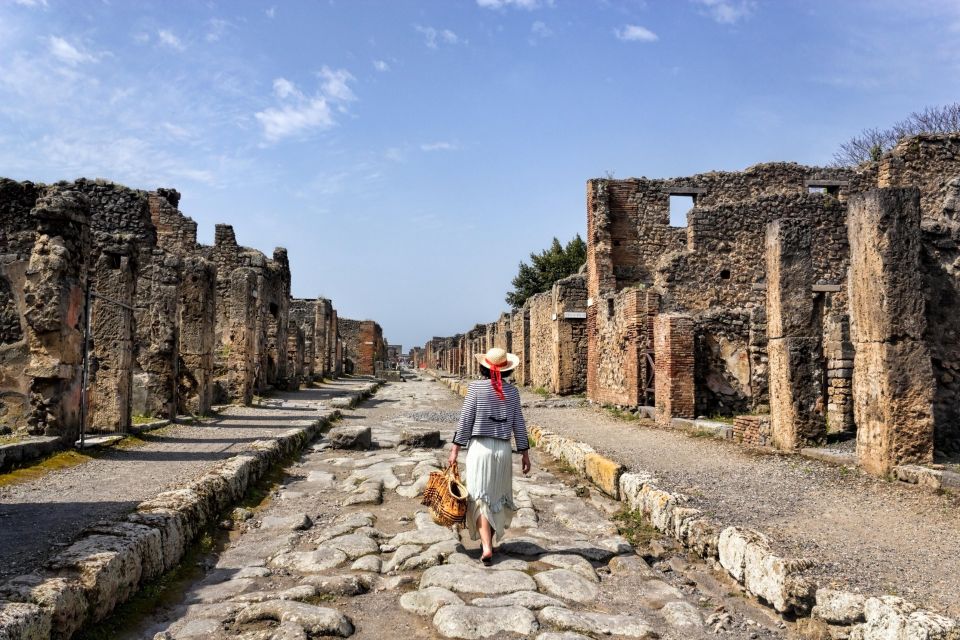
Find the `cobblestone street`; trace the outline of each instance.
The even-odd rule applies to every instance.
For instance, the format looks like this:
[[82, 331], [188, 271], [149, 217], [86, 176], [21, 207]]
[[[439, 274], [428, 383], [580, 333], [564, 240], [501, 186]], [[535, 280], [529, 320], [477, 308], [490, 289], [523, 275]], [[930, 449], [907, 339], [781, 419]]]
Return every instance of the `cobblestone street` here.
[[[373, 399], [362, 404], [287, 469], [284, 477], [260, 507], [234, 511], [227, 543], [219, 554], [211, 555], [204, 576], [186, 588], [176, 605], [165, 605], [126, 629], [120, 637], [186, 640], [192, 638], [286, 639], [337, 636], [360, 638], [468, 638], [518, 636], [553, 640], [597, 637], [676, 638], [714, 637], [715, 631], [732, 638], [786, 638], [786, 627], [772, 612], [740, 595], [736, 584], [648, 534], [636, 550], [618, 532], [613, 516], [620, 506], [580, 483], [540, 452], [533, 451], [533, 471], [525, 478], [515, 465], [515, 493], [520, 510], [489, 569], [479, 564], [479, 544], [433, 524], [418, 498], [429, 473], [444, 463], [447, 449], [433, 447], [438, 430], [443, 445], [450, 437], [460, 400], [438, 382], [420, 379], [385, 385]], [[368, 426], [373, 441], [370, 450], [339, 448], [363, 444]]]

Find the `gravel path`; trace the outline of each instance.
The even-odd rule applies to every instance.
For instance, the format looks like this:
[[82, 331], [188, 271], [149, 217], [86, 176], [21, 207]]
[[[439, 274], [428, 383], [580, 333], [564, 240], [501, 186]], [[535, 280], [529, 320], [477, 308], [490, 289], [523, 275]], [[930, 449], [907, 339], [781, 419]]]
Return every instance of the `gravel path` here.
[[661, 479], [665, 488], [687, 493], [698, 506], [725, 524], [753, 527], [767, 534], [784, 554], [813, 558], [821, 564], [814, 571], [835, 581], [837, 586], [872, 595], [896, 594], [922, 606], [960, 617], [960, 498], [939, 495], [864, 475], [857, 470], [830, 465], [794, 456], [765, 455], [730, 443], [707, 438], [694, 438], [682, 432], [656, 428], [650, 421], [625, 422], [593, 407], [537, 407], [543, 398], [523, 392], [527, 422], [589, 444], [598, 451], [634, 470], [647, 470]]
[[369, 382], [342, 380], [295, 392], [277, 394], [260, 407], [229, 407], [216, 419], [197, 426], [175, 425], [141, 436], [147, 443], [137, 447], [106, 450], [84, 464], [50, 473], [32, 481], [0, 488], [0, 580], [31, 571], [56, 549], [67, 545], [86, 527], [100, 520], [122, 517], [143, 500], [201, 475], [215, 462], [234, 455], [256, 440], [267, 438], [312, 418], [325, 402], [337, 397], [344, 397]]

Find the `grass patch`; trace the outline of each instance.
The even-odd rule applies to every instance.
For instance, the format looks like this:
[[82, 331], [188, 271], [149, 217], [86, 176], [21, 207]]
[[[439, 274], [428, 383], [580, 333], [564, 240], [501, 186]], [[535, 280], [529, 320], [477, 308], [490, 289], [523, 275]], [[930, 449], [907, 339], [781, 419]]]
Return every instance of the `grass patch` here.
[[612, 518], [618, 529], [618, 533], [626, 538], [634, 548], [638, 549], [647, 547], [651, 541], [660, 535], [658, 531], [644, 519], [638, 510], [629, 510], [625, 508], [614, 514]]
[[141, 414], [139, 415], [134, 415], [130, 418], [133, 425], [142, 425], [151, 423], [156, 421], [159, 419], [147, 414]]
[[0, 487], [9, 486], [32, 481], [42, 477], [49, 473], [77, 466], [92, 460], [93, 456], [77, 451], [67, 450], [30, 463], [24, 466], [0, 475]]
[[537, 387], [533, 389], [533, 392], [545, 398], [549, 397], [551, 395], [550, 391], [543, 387]]
[[688, 432], [688, 435], [693, 438], [712, 438], [716, 437], [716, 433], [714, 431], [706, 429], [696, 429]]
[[639, 415], [631, 412], [622, 410], [618, 407], [608, 406], [604, 408], [610, 416], [616, 419], [626, 421], [635, 421], [639, 420]]
[[734, 425], [734, 417], [723, 415], [715, 414], [708, 417], [708, 420], [716, 422], [720, 422], [725, 424]]

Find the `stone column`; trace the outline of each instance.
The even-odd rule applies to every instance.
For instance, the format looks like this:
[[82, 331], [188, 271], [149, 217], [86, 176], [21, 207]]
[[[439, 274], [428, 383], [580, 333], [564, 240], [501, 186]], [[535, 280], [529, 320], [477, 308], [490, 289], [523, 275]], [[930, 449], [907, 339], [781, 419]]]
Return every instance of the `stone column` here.
[[693, 418], [695, 409], [694, 382], [694, 323], [690, 317], [676, 314], [659, 314], [654, 323], [654, 344], [656, 368], [655, 390], [656, 412], [656, 421], [660, 424], [669, 424], [672, 417]]
[[854, 414], [857, 430], [857, 452], [860, 465], [869, 472], [882, 475], [889, 473], [894, 466], [906, 463], [927, 463], [932, 462], [934, 423], [932, 410], [934, 383], [929, 349], [923, 338], [926, 326], [921, 265], [921, 242], [919, 192], [916, 188], [884, 188], [850, 196], [848, 222], [851, 262], [849, 282], [852, 340], [855, 350], [853, 381]]
[[814, 273], [811, 255], [811, 230], [802, 220], [782, 219], [767, 224], [765, 246], [767, 283], [767, 324], [769, 368], [769, 388], [772, 438], [774, 446], [791, 451], [825, 434], [823, 384], [822, 332], [812, 296]]

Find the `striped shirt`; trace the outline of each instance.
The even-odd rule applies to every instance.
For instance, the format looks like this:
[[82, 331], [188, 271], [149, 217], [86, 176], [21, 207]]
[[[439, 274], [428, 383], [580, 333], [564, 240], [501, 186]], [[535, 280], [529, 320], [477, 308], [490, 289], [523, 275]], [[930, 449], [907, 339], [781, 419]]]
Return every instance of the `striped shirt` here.
[[489, 380], [478, 380], [470, 383], [468, 392], [462, 407], [457, 428], [454, 435], [453, 443], [466, 447], [471, 437], [490, 437], [509, 441], [512, 433], [518, 453], [529, 449], [526, 425], [522, 414], [519, 393], [516, 387], [504, 380], [503, 389], [505, 400], [500, 400], [495, 393]]

